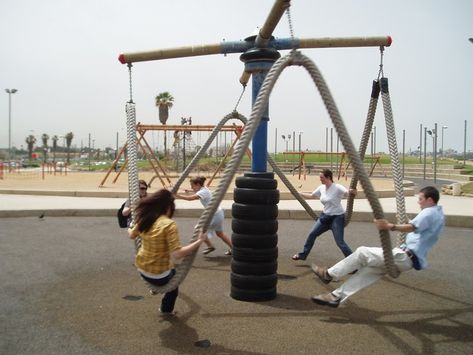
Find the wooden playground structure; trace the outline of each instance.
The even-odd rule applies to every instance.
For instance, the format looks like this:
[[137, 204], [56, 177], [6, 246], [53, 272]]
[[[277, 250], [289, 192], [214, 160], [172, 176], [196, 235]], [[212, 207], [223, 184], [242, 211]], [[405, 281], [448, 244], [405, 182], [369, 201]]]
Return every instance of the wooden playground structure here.
[[[164, 188], [172, 186], [169, 174], [160, 162], [158, 157], [149, 144], [144, 135], [150, 131], [169, 131], [174, 132], [174, 135], [181, 132], [210, 132], [214, 130], [215, 125], [165, 125], [145, 124], [139, 123], [136, 125], [137, 143], [155, 174], [148, 183], [149, 187], [157, 177]], [[206, 186], [210, 186], [215, 177], [223, 167], [227, 159], [231, 154], [235, 145], [243, 132], [244, 126], [233, 124], [231, 125], [224, 125], [219, 132], [231, 132], [235, 133], [235, 137], [218, 166], [209, 180]], [[102, 180], [99, 187], [103, 187], [106, 181], [112, 172], [116, 172], [112, 183], [115, 183], [127, 166], [129, 158], [125, 158], [124, 162], [118, 170], [118, 163], [127, 150], [127, 142], [120, 150], [117, 155], [111, 166]], [[251, 160], [251, 153], [248, 149], [247, 154]]]
[[[301, 151], [297, 152], [284, 152], [283, 155], [298, 155], [299, 157], [298, 166], [292, 169], [292, 174], [298, 169], [298, 179], [301, 180], [301, 175], [305, 181], [308, 170], [310, 172], [310, 168], [306, 165], [305, 156], [308, 155], [314, 155], [318, 156], [323, 155], [330, 155], [331, 157], [336, 156], [337, 158], [337, 163], [338, 179], [344, 176], [346, 181], [348, 177], [348, 169], [351, 165], [351, 161], [349, 160], [348, 155], [344, 152], [339, 153], [327, 152], [308, 152]], [[371, 177], [377, 165], [380, 167], [385, 177], [387, 176], [385, 171], [380, 161], [380, 156], [365, 156], [364, 160], [368, 160], [371, 166], [370, 168], [369, 175]]]

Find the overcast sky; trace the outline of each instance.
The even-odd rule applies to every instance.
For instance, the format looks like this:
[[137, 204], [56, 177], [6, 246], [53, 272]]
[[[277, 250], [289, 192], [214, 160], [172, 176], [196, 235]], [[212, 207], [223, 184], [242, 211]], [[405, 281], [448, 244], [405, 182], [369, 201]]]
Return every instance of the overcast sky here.
[[[125, 138], [125, 103], [129, 98], [128, 69], [117, 60], [120, 53], [193, 45], [242, 40], [263, 24], [274, 0], [134, 0], [1, 0], [0, 5], [0, 31], [1, 35], [0, 80], [2, 92], [0, 103], [0, 147], [8, 147], [8, 95], [3, 89], [14, 88], [19, 91], [12, 96], [12, 146], [25, 146], [26, 135], [34, 134], [40, 142], [41, 133], [61, 136], [70, 131], [74, 132], [73, 146], [87, 145], [89, 132], [96, 147], [115, 146], [117, 131], [121, 145]], [[332, 0], [292, 0], [291, 12], [295, 37], [302, 38], [392, 35], [393, 43], [384, 53], [384, 75], [389, 78], [392, 106], [399, 147], [402, 141], [402, 131], [406, 129], [406, 150], [416, 149], [419, 144], [419, 125], [447, 127], [444, 131], [444, 149], [452, 148], [463, 153], [464, 121], [468, 121], [467, 151], [473, 149], [473, 44], [467, 40], [473, 36], [473, 0]], [[168, 91], [176, 98], [167, 124], [179, 124], [181, 116], [192, 117], [194, 124], [216, 124], [223, 116], [232, 111], [241, 92], [239, 79], [244, 67], [237, 54], [229, 54], [135, 63], [133, 67], [133, 90], [138, 122], [159, 124], [154, 98], [161, 91]], [[378, 75], [380, 57], [378, 48], [347, 48], [343, 49], [304, 49], [303, 53], [313, 59], [326, 79], [354, 142], [358, 146], [365, 122], [373, 79]], [[279, 135], [302, 132], [302, 149], [325, 150], [325, 130], [332, 125], [313, 83], [303, 68], [293, 67], [284, 72], [270, 98], [269, 150], [274, 152], [275, 128]], [[388, 151], [381, 99], [375, 123], [377, 131], [377, 151]], [[280, 39], [290, 37], [288, 22], [284, 15], [273, 34]], [[249, 118], [251, 111], [251, 90], [247, 89], [238, 109]], [[152, 134], [147, 140], [154, 145], [162, 144], [159, 135]], [[278, 138], [278, 152], [285, 148], [285, 142]]]

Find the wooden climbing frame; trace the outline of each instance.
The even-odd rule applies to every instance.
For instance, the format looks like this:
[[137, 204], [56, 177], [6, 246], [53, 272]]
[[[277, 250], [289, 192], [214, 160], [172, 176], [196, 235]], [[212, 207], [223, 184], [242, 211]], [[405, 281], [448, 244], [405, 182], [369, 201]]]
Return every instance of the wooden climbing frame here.
[[[166, 171], [159, 161], [145, 137], [146, 132], [151, 131], [165, 131], [195, 132], [212, 131], [216, 127], [213, 125], [164, 125], [144, 124], [138, 123], [136, 126], [137, 138], [137, 142], [151, 166], [155, 174], [149, 182], [149, 187], [156, 177], [159, 179], [163, 187], [170, 187], [172, 183]], [[108, 171], [98, 187], [103, 187], [110, 174], [116, 171], [116, 175], [112, 182], [115, 183], [128, 164], [128, 159], [125, 160], [117, 173], [116, 169], [119, 161], [124, 154], [127, 146], [126, 143], [120, 150]], [[232, 149], [241, 135], [244, 127], [241, 125], [223, 125], [220, 132], [235, 132], [236, 137], [230, 148], [226, 153], [224, 158], [214, 173], [208, 184], [208, 187], [218, 172], [219, 172]], [[248, 153], [251, 159], [251, 152], [247, 152]]]

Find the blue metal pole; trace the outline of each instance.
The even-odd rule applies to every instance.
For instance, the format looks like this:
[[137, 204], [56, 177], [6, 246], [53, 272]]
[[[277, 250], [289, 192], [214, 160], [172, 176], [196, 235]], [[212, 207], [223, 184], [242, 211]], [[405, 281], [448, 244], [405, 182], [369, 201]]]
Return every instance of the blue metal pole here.
[[[264, 109], [260, 123], [256, 131], [252, 141], [252, 172], [266, 172], [267, 166], [267, 141], [269, 114], [269, 103]], [[252, 67], [253, 74], [252, 75], [252, 106], [254, 106], [257, 97], [265, 78], [273, 63], [263, 62], [258, 62], [254, 63], [249, 63], [252, 65], [246, 65], [246, 71], [248, 67]]]
[[[278, 52], [273, 49], [262, 49], [252, 48], [241, 55], [240, 59], [245, 63], [245, 71], [251, 73], [252, 73], [252, 106], [254, 105], [259, 92], [266, 76], [272, 65], [280, 56], [279, 52]], [[269, 102], [263, 112], [261, 120], [252, 141], [252, 172], [267, 172], [267, 142], [269, 114]]]

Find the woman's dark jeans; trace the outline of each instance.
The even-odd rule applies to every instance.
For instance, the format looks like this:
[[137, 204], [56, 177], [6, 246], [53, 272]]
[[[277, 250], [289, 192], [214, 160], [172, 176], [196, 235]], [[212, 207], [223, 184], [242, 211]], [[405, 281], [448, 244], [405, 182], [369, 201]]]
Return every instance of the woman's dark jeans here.
[[[162, 300], [160, 310], [164, 313], [169, 313], [173, 311], [178, 294], [178, 288], [173, 290], [166, 293], [165, 294]], [[147, 282], [153, 285], [160, 286], [167, 284], [176, 273], [175, 269], [172, 269], [169, 275], [160, 279], [155, 279], [149, 278], [141, 274], [140, 274], [143, 279]]]
[[352, 249], [344, 242], [345, 214], [337, 215], [327, 215], [322, 212], [318, 219], [315, 223], [307, 238], [302, 252], [299, 253], [299, 257], [305, 259], [310, 252], [314, 244], [317, 237], [327, 231], [332, 230], [333, 235], [337, 245], [343, 253], [345, 257], [352, 254]]

